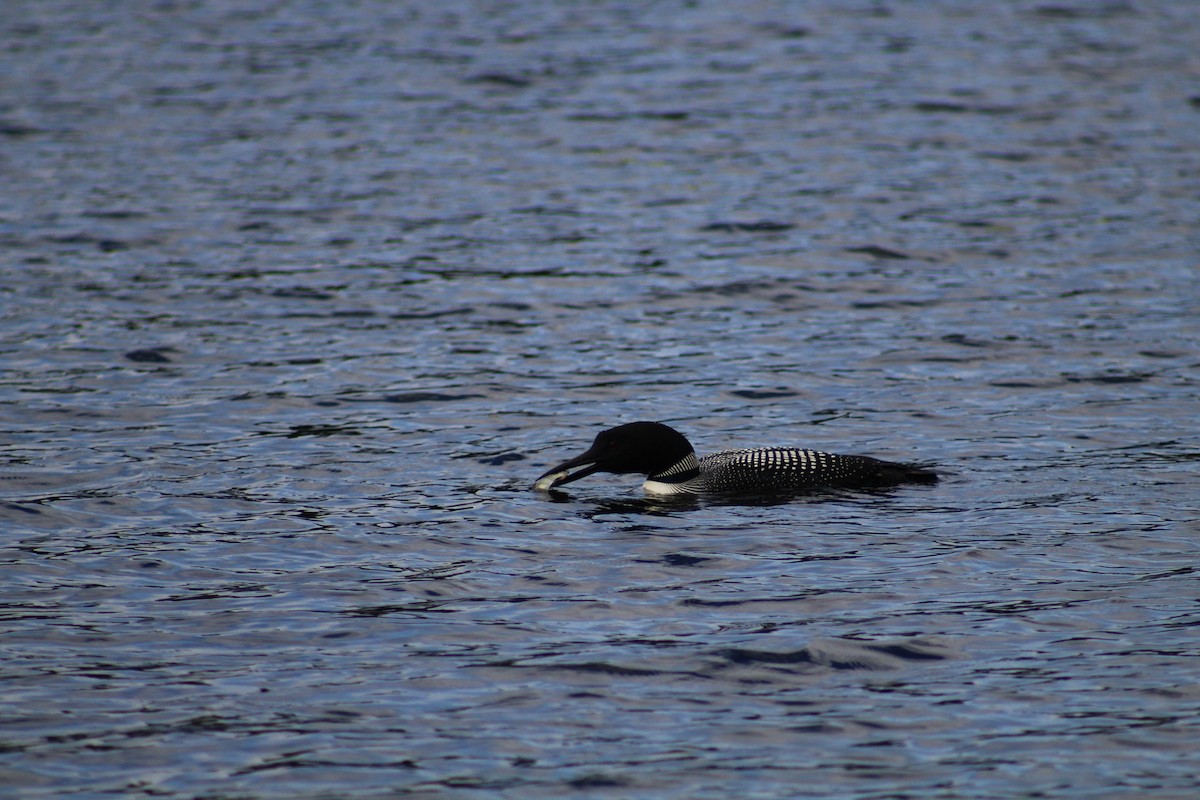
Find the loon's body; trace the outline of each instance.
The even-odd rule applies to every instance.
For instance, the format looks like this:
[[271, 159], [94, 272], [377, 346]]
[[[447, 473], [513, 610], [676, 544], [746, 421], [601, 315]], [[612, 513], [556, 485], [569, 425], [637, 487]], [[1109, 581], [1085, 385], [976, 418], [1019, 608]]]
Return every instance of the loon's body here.
[[[909, 483], [932, 483], [938, 480], [936, 473], [920, 467], [884, 461], [865, 456], [839, 455], [801, 448], [785, 447], [728, 450], [698, 458], [692, 446], [682, 434], [661, 423], [635, 422], [601, 432], [588, 451], [547, 471], [534, 485], [535, 489], [546, 491], [600, 471], [622, 474], [635, 473], [648, 476], [643, 486], [647, 493], [658, 495], [682, 495], [716, 493], [778, 493], [821, 487], [867, 488]], [[572, 468], [585, 467], [573, 473]]]

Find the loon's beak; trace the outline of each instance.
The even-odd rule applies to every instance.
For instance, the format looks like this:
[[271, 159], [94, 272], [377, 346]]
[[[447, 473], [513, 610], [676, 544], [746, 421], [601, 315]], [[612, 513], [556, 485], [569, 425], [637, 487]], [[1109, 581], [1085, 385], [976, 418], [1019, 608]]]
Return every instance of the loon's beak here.
[[[593, 448], [581, 455], [565, 462], [547, 471], [534, 483], [533, 488], [539, 491], [548, 491], [557, 487], [580, 479], [603, 469], [604, 468]], [[585, 465], [590, 465], [574, 473], [570, 472], [573, 468]]]

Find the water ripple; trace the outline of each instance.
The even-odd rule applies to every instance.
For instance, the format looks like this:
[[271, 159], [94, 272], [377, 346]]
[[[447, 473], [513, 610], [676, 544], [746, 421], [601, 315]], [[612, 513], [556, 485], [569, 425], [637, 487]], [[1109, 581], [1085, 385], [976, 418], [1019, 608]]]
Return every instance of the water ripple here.
[[[784, 4], [351, 4], [160, 4], [132, 16], [123, 4], [18, 2], [0, 28], [7, 103], [1, 108], [0, 332], [0, 610], [4, 788], [23, 797], [619, 796], [624, 797], [882, 797], [1194, 797], [1200, 700], [1194, 606], [1197, 466], [1196, 101], [1182, 80], [1198, 37], [1192, 5], [1171, 0], [1138, 5], [910, 4], [902, 15], [834, 3]], [[685, 430], [700, 451], [786, 443], [939, 465], [937, 487], [670, 502], [642, 497], [637, 476], [594, 476], [550, 497], [528, 490], [537, 474], [607, 426], [657, 418]]]

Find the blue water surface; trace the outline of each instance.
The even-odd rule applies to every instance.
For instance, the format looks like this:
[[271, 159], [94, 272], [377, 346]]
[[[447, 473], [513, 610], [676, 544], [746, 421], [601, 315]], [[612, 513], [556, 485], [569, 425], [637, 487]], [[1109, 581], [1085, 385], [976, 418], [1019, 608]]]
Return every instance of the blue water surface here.
[[[13, 0], [0, 13], [0, 616], [0, 797], [313, 798], [372, 797], [866, 798], [1194, 797], [1200, 790], [1200, 648], [1198, 644], [1200, 257], [1200, 18], [1187, 0], [1110, 3], [463, 2], [115, 3]], [[682, 429], [700, 451], [781, 443], [937, 465], [942, 482], [891, 490], [665, 504], [642, 497], [637, 476], [593, 476], [552, 497], [529, 490], [543, 470], [582, 451], [601, 428], [645, 418]]]

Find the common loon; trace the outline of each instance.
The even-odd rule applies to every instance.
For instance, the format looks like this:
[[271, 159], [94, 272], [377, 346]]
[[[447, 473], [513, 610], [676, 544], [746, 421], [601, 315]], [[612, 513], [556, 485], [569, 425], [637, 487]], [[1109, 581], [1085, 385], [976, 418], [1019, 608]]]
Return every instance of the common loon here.
[[818, 487], [877, 487], [908, 483], [934, 483], [939, 479], [935, 472], [921, 467], [884, 461], [865, 456], [832, 454], [808, 449], [785, 447], [725, 450], [698, 459], [691, 444], [682, 434], [666, 425], [655, 422], [633, 422], [601, 432], [587, 451], [550, 469], [535, 482], [533, 489], [547, 491], [598, 472], [647, 474], [643, 488], [648, 494], [665, 495], [716, 493], [763, 493], [792, 491]]

